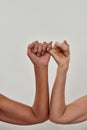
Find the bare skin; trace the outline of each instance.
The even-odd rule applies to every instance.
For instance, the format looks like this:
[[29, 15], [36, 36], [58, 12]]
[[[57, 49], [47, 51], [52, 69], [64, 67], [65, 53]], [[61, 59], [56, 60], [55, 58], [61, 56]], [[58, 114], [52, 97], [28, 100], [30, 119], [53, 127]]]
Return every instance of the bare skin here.
[[69, 67], [70, 55], [70, 49], [68, 44], [65, 40], [64, 42], [60, 44], [60, 43], [57, 42], [54, 47], [54, 48], [49, 51], [50, 55], [52, 55], [52, 56], [56, 62], [58, 66], [57, 71], [56, 77], [53, 88], [52, 93], [50, 105], [50, 113], [49, 118], [52, 122], [62, 124], [70, 124], [82, 122], [87, 120], [87, 95], [78, 99], [75, 101], [67, 105], [65, 103], [65, 85], [66, 81], [67, 73]]
[[[62, 43], [61, 44], [57, 42], [53, 48], [52, 49], [51, 41], [48, 45], [46, 42], [42, 43], [42, 44], [37, 41], [35, 41], [35, 42], [29, 45], [27, 50], [27, 54], [28, 56], [31, 60], [34, 66], [35, 77], [36, 85], [36, 91], [34, 103], [32, 107], [12, 100], [8, 98], [1, 94], [0, 95], [0, 121], [6, 122], [14, 124], [25, 125], [30, 125], [43, 122], [49, 119], [54, 123], [67, 124], [78, 123], [87, 120], [87, 95], [78, 99], [75, 101], [67, 105], [65, 103], [65, 86], [68, 68], [69, 68], [70, 54], [70, 49], [68, 43], [65, 41]], [[50, 55], [52, 55], [58, 66], [57, 71], [56, 77], [53, 88], [50, 105], [50, 115], [49, 112], [49, 94], [48, 75], [48, 64], [50, 59]]]
[[30, 125], [43, 122], [47, 120], [48, 118], [49, 102], [49, 98], [48, 81], [48, 64], [50, 59], [50, 55], [46, 52], [47, 48], [51, 49], [51, 42], [49, 45], [45, 42], [42, 44], [41, 44], [37, 41], [35, 41], [35, 42], [29, 45], [27, 51], [28, 58], [29, 56], [31, 60], [34, 65], [35, 76], [36, 80], [36, 92], [35, 99], [34, 103], [32, 107], [18, 102], [8, 98], [1, 94], [0, 95], [0, 121], [1, 121], [13, 124], [24, 125]]

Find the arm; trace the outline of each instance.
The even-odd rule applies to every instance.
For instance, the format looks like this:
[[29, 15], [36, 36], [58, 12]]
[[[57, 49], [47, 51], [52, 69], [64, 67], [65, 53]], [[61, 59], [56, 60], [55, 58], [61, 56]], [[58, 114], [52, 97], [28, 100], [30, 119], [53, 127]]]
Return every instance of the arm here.
[[60, 46], [59, 44], [57, 45], [58, 49], [62, 49], [62, 51], [56, 50], [58, 52], [54, 53], [55, 49], [50, 52], [55, 59], [56, 61], [59, 66], [59, 68], [57, 70], [56, 78], [54, 84], [52, 94], [50, 106], [50, 120], [56, 123], [64, 124], [68, 124], [77, 123], [87, 120], [87, 96], [82, 97], [79, 99], [67, 105], [65, 103], [65, 86], [67, 74], [68, 69], [69, 65], [69, 54], [68, 52], [69, 48], [64, 51], [64, 47], [65, 43], [64, 44]]
[[8, 98], [0, 94], [0, 121], [8, 122], [9, 123], [23, 125], [27, 125], [39, 123], [46, 121], [48, 118], [48, 101], [49, 103], [48, 98], [49, 100], [48, 95], [48, 80], [47, 76], [48, 68], [37, 68], [35, 67], [36, 86], [36, 94], [34, 104], [32, 107], [28, 106], [24, 104], [19, 103]]
[[49, 101], [49, 92], [48, 88], [49, 90], [48, 85], [48, 67], [34, 67], [36, 80], [36, 91], [35, 100], [33, 105], [33, 109], [34, 113], [38, 118], [40, 121], [44, 121], [48, 119], [48, 115]]
[[0, 94], [0, 121], [1, 121], [13, 124], [25, 125], [37, 123], [37, 119], [34, 114], [32, 107], [26, 105], [12, 100]]
[[[35, 45], [33, 44], [28, 47], [28, 51], [27, 53], [28, 55], [31, 59], [34, 64], [35, 75], [36, 81], [36, 94], [34, 104], [32, 107], [26, 105], [12, 100], [6, 97], [1, 94], [0, 95], [0, 121], [11, 123], [13, 124], [26, 125], [34, 124], [42, 122], [47, 120], [48, 118], [48, 106], [49, 106], [48, 102], [49, 98], [48, 93], [49, 95], [48, 90], [48, 65], [42, 66], [43, 67], [38, 67], [38, 61], [37, 63], [38, 56], [37, 58], [36, 54], [32, 53], [32, 47]], [[40, 61], [41, 61], [40, 57], [39, 60]]]

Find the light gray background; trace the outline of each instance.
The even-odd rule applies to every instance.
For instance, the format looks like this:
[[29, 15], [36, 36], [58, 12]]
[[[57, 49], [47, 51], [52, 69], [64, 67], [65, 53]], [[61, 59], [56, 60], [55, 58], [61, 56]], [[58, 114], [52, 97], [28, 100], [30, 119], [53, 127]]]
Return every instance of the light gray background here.
[[[67, 78], [66, 91], [66, 99], [67, 103], [68, 103], [86, 94], [87, 94], [87, 57], [86, 59], [87, 51], [87, 0], [0, 0], [0, 93], [1, 93], [13, 99], [27, 104], [32, 105], [34, 99], [35, 87], [34, 79], [33, 66], [29, 59], [27, 58], [26, 53], [26, 49], [28, 44], [35, 40], [43, 41], [44, 40], [51, 41], [49, 40], [58, 41], [62, 41], [66, 38], [71, 47], [71, 58], [70, 67]], [[3, 123], [0, 123], [0, 130], [50, 130], [74, 130], [87, 130], [87, 122], [82, 123], [74, 125], [62, 125], [54, 124], [48, 121], [44, 123], [32, 126], [20, 126]], [[50, 91], [51, 93], [53, 81], [55, 80], [56, 65], [52, 58], [49, 65], [49, 77]]]

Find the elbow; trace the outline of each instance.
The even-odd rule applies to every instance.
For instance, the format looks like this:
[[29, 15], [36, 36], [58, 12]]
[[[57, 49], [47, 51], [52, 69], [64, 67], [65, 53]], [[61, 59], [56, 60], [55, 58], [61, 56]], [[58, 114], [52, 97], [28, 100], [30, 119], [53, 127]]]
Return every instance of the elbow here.
[[42, 123], [48, 120], [49, 118], [49, 114], [48, 113], [40, 112], [42, 113], [38, 113], [36, 116], [37, 123]]
[[28, 118], [23, 119], [23, 120], [22, 124], [25, 125], [33, 125], [42, 123], [48, 120], [48, 117], [46, 116], [41, 115], [40, 117], [39, 115], [37, 116], [32, 117], [32, 120], [30, 122], [30, 117]]
[[44, 113], [45, 112], [36, 112], [32, 111], [34, 112], [33, 115], [34, 113], [35, 124], [42, 123], [48, 120], [49, 119], [49, 115], [48, 112]]
[[56, 115], [50, 114], [49, 116], [49, 120], [54, 123], [57, 124], [64, 124], [62, 125], [72, 124], [72, 122], [71, 122], [63, 117], [64, 116], [59, 117]]
[[48, 120], [49, 119], [49, 115], [45, 113], [40, 113], [37, 115], [36, 116], [37, 123], [42, 123]]
[[39, 112], [36, 111], [31, 108], [32, 113], [30, 118], [30, 113], [28, 116], [28, 114], [24, 116], [24, 118], [22, 120], [22, 124], [25, 125], [32, 125], [42, 123], [48, 120], [49, 119], [48, 114], [49, 113], [44, 113], [39, 111]]
[[63, 124], [63, 122], [60, 122], [60, 119], [57, 119], [59, 118], [52, 114], [49, 115], [49, 120], [54, 123], [59, 124]]
[[34, 123], [35, 124], [39, 124], [44, 122], [48, 120], [50, 118], [46, 115], [47, 116], [43, 115], [38, 116], [40, 115], [37, 116], [36, 118], [35, 116], [36, 120]]
[[37, 118], [38, 122], [38, 123], [42, 123], [48, 120], [49, 119], [48, 116], [41, 116], [38, 120]]
[[45, 110], [47, 111], [41, 111], [40, 114], [39, 112], [37, 116], [41, 123], [46, 121], [49, 120], [49, 110]]

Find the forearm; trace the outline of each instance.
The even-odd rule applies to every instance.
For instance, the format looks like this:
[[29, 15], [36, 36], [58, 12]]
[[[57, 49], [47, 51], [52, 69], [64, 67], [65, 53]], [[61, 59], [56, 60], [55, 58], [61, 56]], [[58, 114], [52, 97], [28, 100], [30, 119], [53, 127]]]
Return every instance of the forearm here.
[[34, 124], [42, 122], [48, 119], [48, 108], [49, 104], [48, 87], [48, 67], [44, 68], [35, 68], [36, 85], [36, 93], [34, 105], [31, 107], [27, 105], [17, 102], [8, 98], [1, 94], [0, 95], [0, 121], [11, 123], [13, 124], [26, 125]]
[[59, 67], [57, 73], [55, 81], [53, 88], [52, 96], [50, 106], [50, 117], [49, 115], [50, 120], [56, 123], [67, 124], [75, 123], [80, 122], [87, 120], [87, 96], [85, 97], [83, 97], [67, 105], [65, 103], [65, 87], [67, 71], [69, 66], [70, 56], [70, 51], [68, 43], [65, 41], [61, 44], [57, 43], [55, 44], [55, 48], [50, 51], [51, 55], [53, 56]]
[[50, 106], [50, 120], [56, 123], [65, 124], [70, 124], [77, 123], [87, 120], [87, 96], [82, 97], [71, 103], [67, 105], [65, 103], [65, 85], [66, 81], [67, 71], [64, 70], [59, 68], [57, 72], [57, 73], [53, 89], [51, 101]]
[[35, 73], [36, 85], [36, 92], [35, 99], [34, 103], [33, 108], [34, 111], [36, 116], [39, 118], [43, 117], [42, 121], [43, 120], [44, 120], [48, 119], [48, 115], [49, 101], [49, 97], [48, 82], [48, 67], [38, 67], [34, 66]]
[[32, 107], [29, 106], [15, 101], [8, 98], [3, 95], [0, 94], [0, 121], [9, 122], [7, 123], [17, 124], [26, 125], [39, 123], [47, 120], [48, 118], [48, 112], [49, 102], [49, 98], [48, 93], [49, 95], [48, 88], [48, 67], [43, 67], [39, 68], [35, 67], [34, 69], [35, 69], [36, 87], [36, 94], [34, 104]]
[[54, 117], [58, 119], [58, 118], [62, 116], [66, 108], [65, 101], [65, 86], [66, 80], [67, 70], [66, 70], [61, 67], [60, 66], [57, 70], [56, 78], [54, 84], [52, 94], [50, 106], [50, 118], [52, 115], [52, 119]]

